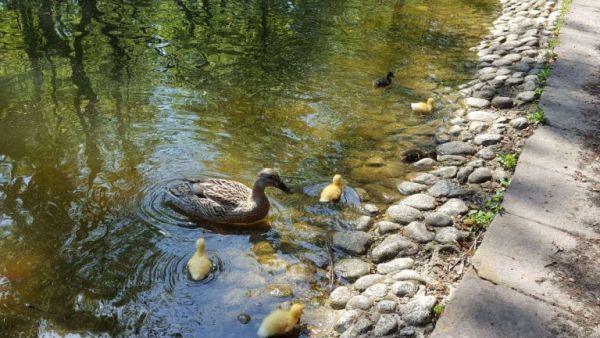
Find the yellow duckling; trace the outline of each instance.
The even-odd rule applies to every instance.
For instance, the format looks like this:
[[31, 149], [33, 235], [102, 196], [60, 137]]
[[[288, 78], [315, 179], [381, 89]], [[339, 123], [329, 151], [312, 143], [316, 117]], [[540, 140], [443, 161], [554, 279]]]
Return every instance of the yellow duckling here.
[[204, 279], [208, 275], [211, 270], [212, 265], [210, 259], [206, 256], [205, 249], [205, 240], [202, 238], [198, 238], [196, 242], [196, 250], [195, 254], [191, 257], [187, 264], [187, 267], [193, 280], [198, 281]]
[[427, 102], [425, 102], [411, 103], [411, 109], [416, 112], [425, 114], [426, 113], [430, 113], [433, 109], [434, 98], [428, 98]]
[[333, 177], [332, 183], [323, 189], [320, 194], [320, 202], [337, 202], [340, 200], [343, 190], [342, 179], [341, 175], [337, 174]]
[[298, 303], [292, 305], [290, 310], [288, 311], [277, 309], [271, 312], [263, 321], [258, 331], [258, 335], [261, 337], [269, 337], [288, 333], [293, 330], [294, 326], [298, 324], [303, 313], [304, 305]]

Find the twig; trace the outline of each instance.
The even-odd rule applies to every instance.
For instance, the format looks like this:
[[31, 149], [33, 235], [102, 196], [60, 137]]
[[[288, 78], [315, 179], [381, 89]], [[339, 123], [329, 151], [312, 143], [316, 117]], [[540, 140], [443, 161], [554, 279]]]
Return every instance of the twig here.
[[329, 289], [332, 290], [333, 288], [335, 278], [334, 263], [333, 250], [331, 244], [328, 243], [327, 246], [328, 255], [330, 268], [329, 275], [329, 280], [330, 278], [329, 285]]

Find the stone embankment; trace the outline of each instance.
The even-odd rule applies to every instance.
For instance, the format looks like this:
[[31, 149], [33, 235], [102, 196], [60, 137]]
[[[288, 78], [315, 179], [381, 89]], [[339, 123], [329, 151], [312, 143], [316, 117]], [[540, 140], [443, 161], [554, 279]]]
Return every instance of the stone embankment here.
[[388, 208], [383, 215], [375, 216], [376, 222], [362, 222], [359, 230], [334, 235], [334, 246], [355, 256], [335, 261], [334, 273], [347, 283], [336, 288], [331, 292], [328, 305], [335, 313], [334, 330], [343, 337], [422, 337], [430, 334], [438, 314], [442, 312], [447, 299], [469, 265], [471, 256], [481, 241], [486, 226], [499, 206], [501, 198], [514, 169], [514, 155], [519, 153], [525, 138], [531, 133], [532, 123], [541, 121], [526, 117], [527, 113], [534, 110], [546, 72], [544, 66], [551, 56], [550, 45], [561, 10], [556, 0], [502, 0], [502, 15], [495, 21], [490, 35], [476, 48], [479, 58], [477, 79], [458, 87], [465, 107], [448, 120], [447, 128], [436, 136], [437, 160], [423, 159], [415, 164], [415, 173], [398, 185], [398, 190], [407, 197]]

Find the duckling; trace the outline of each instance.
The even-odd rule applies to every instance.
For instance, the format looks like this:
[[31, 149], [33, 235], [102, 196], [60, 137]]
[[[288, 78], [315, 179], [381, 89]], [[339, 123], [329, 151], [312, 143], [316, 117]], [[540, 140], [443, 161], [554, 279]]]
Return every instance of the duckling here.
[[410, 149], [402, 153], [402, 160], [407, 163], [413, 163], [427, 157], [429, 158], [436, 159], [437, 155], [435, 151], [425, 152], [422, 151], [418, 149]]
[[416, 112], [425, 114], [426, 113], [430, 113], [433, 109], [434, 98], [428, 98], [427, 102], [425, 103], [426, 102], [411, 103], [411, 109]]
[[196, 251], [187, 263], [187, 267], [193, 280], [198, 281], [204, 279], [209, 273], [212, 267], [212, 263], [206, 255], [205, 250], [205, 240], [202, 238], [198, 238], [196, 242]]
[[387, 73], [385, 77], [379, 78], [373, 81], [373, 87], [376, 88], [382, 88], [386, 87], [390, 85], [394, 76], [393, 71], [392, 73], [391, 71]]
[[288, 333], [293, 330], [294, 326], [298, 324], [303, 313], [304, 305], [297, 303], [292, 305], [290, 310], [288, 311], [277, 309], [271, 312], [263, 321], [258, 331], [258, 335], [261, 337], [269, 337]]
[[341, 175], [337, 174], [333, 178], [332, 183], [323, 189], [320, 194], [320, 202], [338, 202], [341, 198], [342, 192], [343, 190], [342, 179]]

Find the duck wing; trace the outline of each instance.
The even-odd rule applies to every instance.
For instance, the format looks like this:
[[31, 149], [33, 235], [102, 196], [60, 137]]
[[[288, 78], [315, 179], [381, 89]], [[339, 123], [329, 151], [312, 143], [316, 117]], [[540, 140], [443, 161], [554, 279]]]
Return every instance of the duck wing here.
[[232, 207], [238, 204], [239, 202], [247, 200], [252, 193], [252, 190], [243, 184], [235, 181], [220, 179], [208, 179], [204, 180], [198, 180], [193, 182], [192, 189], [193, 193], [200, 198], [209, 199], [225, 207], [227, 206]]

